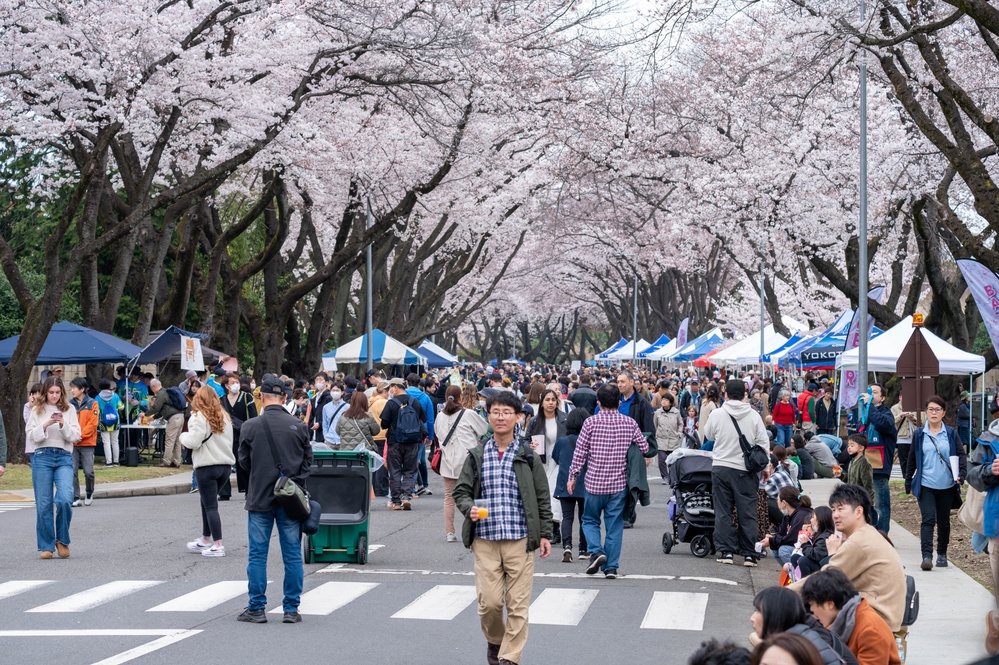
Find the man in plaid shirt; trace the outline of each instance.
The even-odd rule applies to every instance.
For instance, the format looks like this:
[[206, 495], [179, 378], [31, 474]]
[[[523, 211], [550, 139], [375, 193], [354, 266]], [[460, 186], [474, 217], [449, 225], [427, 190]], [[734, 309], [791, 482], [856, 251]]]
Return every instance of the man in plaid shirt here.
[[[621, 395], [619, 388], [612, 383], [601, 387], [597, 394], [600, 411], [585, 421], [576, 443], [567, 486], [569, 493], [573, 492], [577, 478], [583, 466], [587, 466], [585, 481], [586, 493], [582, 526], [591, 554], [590, 563], [586, 571], [591, 576], [601, 569], [608, 579], [616, 579], [623, 537], [624, 521], [623, 516], [627, 492], [627, 451], [633, 443], [644, 453], [648, 451], [648, 442], [634, 420], [618, 411]], [[601, 513], [605, 524], [605, 540], [601, 541]]]

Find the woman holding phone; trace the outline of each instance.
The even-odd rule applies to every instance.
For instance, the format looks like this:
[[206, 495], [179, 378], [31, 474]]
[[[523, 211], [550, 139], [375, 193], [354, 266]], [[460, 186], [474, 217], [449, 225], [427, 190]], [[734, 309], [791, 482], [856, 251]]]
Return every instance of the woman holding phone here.
[[[70, 556], [70, 524], [72, 516], [73, 490], [73, 444], [81, 439], [81, 432], [76, 412], [68, 403], [62, 379], [50, 375], [43, 384], [40, 399], [36, 400], [28, 419], [26, 430], [35, 445], [35, 451], [32, 457], [32, 478], [36, 507], [36, 537], [41, 559], [51, 559], [55, 550], [62, 559]], [[53, 484], [56, 490], [53, 498]]]

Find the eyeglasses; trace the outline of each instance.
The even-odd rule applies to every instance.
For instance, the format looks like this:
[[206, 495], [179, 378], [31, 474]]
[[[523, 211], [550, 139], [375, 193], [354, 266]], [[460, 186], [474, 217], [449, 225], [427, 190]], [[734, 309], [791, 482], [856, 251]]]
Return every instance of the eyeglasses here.
[[488, 412], [491, 416], [499, 418], [511, 418], [517, 415], [513, 410], [507, 411], [494, 411], [496, 410]]
[[945, 410], [944, 409], [937, 407], [929, 407], [924, 410], [928, 413], [933, 413], [942, 412]]

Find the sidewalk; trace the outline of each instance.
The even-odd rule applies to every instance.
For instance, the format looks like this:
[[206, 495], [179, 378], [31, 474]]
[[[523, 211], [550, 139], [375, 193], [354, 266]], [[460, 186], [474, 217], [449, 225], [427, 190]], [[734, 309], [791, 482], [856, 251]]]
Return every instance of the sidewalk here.
[[[984, 642], [987, 612], [995, 607], [992, 593], [953, 564], [944, 569], [936, 568], [929, 572], [920, 570], [921, 556], [919, 538], [893, 521], [889, 534], [908, 574], [914, 577], [920, 598], [920, 615], [908, 634], [907, 665], [964, 664], [986, 657]], [[814, 506], [827, 505], [828, 496], [839, 481], [832, 479], [803, 480], [804, 491], [812, 500]]]
[[[94, 499], [120, 498], [159, 495], [170, 495], [188, 493], [191, 488], [191, 471], [187, 470], [176, 474], [154, 478], [133, 481], [106, 483], [100, 483], [95, 486], [94, 493]], [[23, 496], [33, 501], [34, 494], [32, 489], [23, 489], [21, 490], [4, 490], [8, 493]]]

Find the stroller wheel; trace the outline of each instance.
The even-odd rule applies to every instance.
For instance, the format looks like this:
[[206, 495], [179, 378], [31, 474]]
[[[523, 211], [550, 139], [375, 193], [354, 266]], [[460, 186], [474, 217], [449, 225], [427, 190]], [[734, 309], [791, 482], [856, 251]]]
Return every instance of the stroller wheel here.
[[672, 534], [668, 532], [664, 532], [662, 540], [662, 548], [664, 554], [669, 554], [674, 544], [674, 540]]
[[691, 551], [693, 555], [699, 558], [705, 558], [713, 548], [710, 537], [705, 534], [701, 534], [694, 537], [691, 542]]

